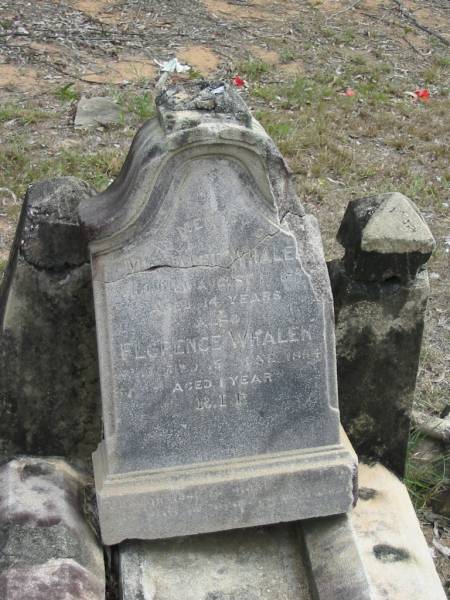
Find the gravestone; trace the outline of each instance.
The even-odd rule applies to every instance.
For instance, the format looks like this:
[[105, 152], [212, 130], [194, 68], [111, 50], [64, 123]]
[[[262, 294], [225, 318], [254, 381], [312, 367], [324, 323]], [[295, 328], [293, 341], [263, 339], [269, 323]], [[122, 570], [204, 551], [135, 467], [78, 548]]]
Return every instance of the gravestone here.
[[8, 264], [0, 285], [0, 456], [9, 458], [18, 454], [65, 457], [90, 463], [92, 453], [101, 434], [100, 397], [91, 274], [88, 248], [78, 222], [78, 205], [82, 198], [91, 201], [95, 191], [83, 181], [73, 177], [59, 177], [31, 184], [26, 194]]
[[79, 215], [90, 244], [102, 395], [104, 439], [93, 457], [102, 536], [107, 545], [129, 538], [151, 539], [223, 530], [348, 512], [354, 500], [356, 458], [342, 443], [337, 402], [332, 299], [316, 220], [305, 214], [296, 196], [289, 171], [274, 144], [235, 92], [221, 83], [197, 82], [168, 90], [158, 100], [158, 117], [146, 123], [136, 136], [118, 179], [93, 202], [82, 202]]

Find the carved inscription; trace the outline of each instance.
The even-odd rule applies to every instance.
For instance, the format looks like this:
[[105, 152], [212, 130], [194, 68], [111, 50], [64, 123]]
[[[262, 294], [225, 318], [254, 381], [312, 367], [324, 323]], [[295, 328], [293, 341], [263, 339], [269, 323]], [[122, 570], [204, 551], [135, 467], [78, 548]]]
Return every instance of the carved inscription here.
[[[231, 260], [231, 268], [198, 266], [187, 270], [166, 268], [133, 274], [121, 283], [123, 302], [133, 301], [141, 318], [139, 329], [124, 327], [131, 335], [121, 335], [117, 348], [117, 368], [124, 373], [128, 369], [144, 380], [148, 395], [156, 394], [163, 402], [178, 402], [184, 410], [250, 410], [258, 405], [265, 394], [271, 394], [285, 377], [286, 365], [292, 364], [291, 372], [296, 378], [295, 369], [300, 373], [302, 362], [309, 361], [317, 365], [321, 360], [318, 341], [314, 336], [307, 310], [300, 319], [296, 305], [302, 302], [301, 289], [308, 282], [296, 268], [296, 246], [291, 242], [270, 246], [270, 239], [267, 245], [245, 252]], [[185, 224], [178, 233], [182, 237], [203, 227], [200, 221], [195, 219]], [[198, 259], [198, 263], [218, 260], [214, 255]], [[278, 318], [287, 305], [289, 309], [282, 319]], [[137, 268], [143, 259], [139, 257], [132, 267]], [[168, 295], [172, 306], [171, 312], [167, 310]], [[166, 322], [169, 313], [170, 323]]]
[[[182, 242], [179, 246], [180, 252], [172, 257], [168, 264], [185, 268], [199, 266], [221, 266], [227, 268], [232, 267], [234, 271], [244, 275], [253, 271], [256, 267], [268, 265], [281, 265], [285, 263], [293, 263], [296, 259], [296, 249], [294, 245], [290, 244], [280, 248], [264, 245], [251, 249], [243, 247], [237, 255], [212, 253], [202, 254], [193, 254], [186, 251]], [[156, 250], [151, 244], [148, 253], [141, 255], [121, 258], [112, 265], [105, 264], [104, 276], [107, 281], [116, 279], [118, 275], [122, 276], [126, 273], [144, 271], [150, 268], [154, 265]], [[184, 225], [180, 228], [184, 233], [184, 237], [188, 237], [184, 228], [188, 225]], [[180, 233], [180, 241], [183, 241], [183, 237]]]
[[[133, 265], [135, 271], [105, 285], [114, 292], [111, 303], [113, 371], [116, 377], [115, 394], [131, 414], [136, 434], [148, 450], [154, 465], [170, 464], [171, 457], [184, 461], [183, 447], [196, 447], [194, 460], [203, 460], [201, 439], [206, 436], [209, 440], [208, 460], [225, 456], [243, 456], [254, 451], [255, 438], [262, 448], [269, 444], [271, 451], [308, 446], [308, 436], [317, 436], [327, 405], [321, 399], [325, 397], [325, 361], [322, 304], [315, 299], [308, 276], [301, 266], [292, 234], [269, 235], [252, 251], [245, 249], [230, 258], [219, 255], [185, 256], [181, 260], [196, 266], [161, 266], [149, 270], [145, 253], [137, 256]], [[193, 220], [180, 225], [179, 238], [203, 233], [202, 221]], [[306, 433], [298, 423], [309, 423]], [[133, 443], [131, 430], [126, 443]]]
[[247, 402], [248, 394], [243, 392], [224, 392], [228, 389], [240, 389], [247, 386], [252, 386], [264, 384], [272, 382], [272, 373], [266, 373], [260, 374], [256, 373], [252, 374], [243, 374], [234, 376], [222, 377], [215, 379], [200, 379], [192, 381], [180, 382], [176, 381], [172, 394], [182, 394], [189, 392], [203, 393], [205, 395], [196, 397], [196, 409], [209, 408], [224, 408], [233, 406], [238, 408]]
[[[151, 344], [145, 345], [137, 341], [120, 343], [120, 354], [123, 361], [151, 361], [158, 356], [169, 355], [174, 356], [207, 353], [215, 350], [222, 351], [232, 351], [238, 349], [246, 349], [284, 344], [290, 344], [303, 341], [311, 341], [311, 334], [309, 330], [304, 330], [297, 326], [292, 326], [285, 328], [280, 328], [271, 331], [260, 329], [252, 331], [228, 330], [223, 334], [210, 335], [199, 337], [172, 340], [168, 343], [161, 340], [155, 341]], [[228, 320], [218, 318], [220, 322], [228, 322]]]

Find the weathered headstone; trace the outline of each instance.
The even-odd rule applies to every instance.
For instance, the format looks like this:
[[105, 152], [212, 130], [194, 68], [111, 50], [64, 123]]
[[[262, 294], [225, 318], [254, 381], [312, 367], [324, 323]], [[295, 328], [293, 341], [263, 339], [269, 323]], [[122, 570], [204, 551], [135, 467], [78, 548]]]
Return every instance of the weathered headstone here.
[[89, 462], [101, 431], [100, 396], [91, 275], [88, 249], [78, 221], [78, 205], [81, 199], [91, 201], [95, 192], [88, 184], [73, 177], [60, 177], [32, 184], [27, 190], [8, 265], [0, 286], [0, 456], [11, 457], [16, 454], [55, 455]]
[[337, 402], [332, 301], [316, 220], [305, 214], [294, 191], [289, 172], [276, 147], [237, 95], [221, 83], [208, 86], [203, 82], [167, 91], [158, 101], [158, 117], [146, 123], [137, 135], [119, 178], [93, 203], [83, 201], [79, 214], [90, 241], [102, 392], [104, 440], [93, 457], [103, 540], [109, 545], [127, 538], [153, 539], [348, 512], [354, 500], [355, 458], [341, 443]]
[[337, 370], [342, 422], [358, 455], [370, 460], [379, 460], [402, 477], [405, 469], [411, 417], [429, 286], [425, 265], [436, 245], [427, 225], [412, 202], [400, 193], [389, 193], [350, 201], [338, 233], [338, 239], [345, 248], [344, 258], [329, 265], [334, 294], [336, 325]]

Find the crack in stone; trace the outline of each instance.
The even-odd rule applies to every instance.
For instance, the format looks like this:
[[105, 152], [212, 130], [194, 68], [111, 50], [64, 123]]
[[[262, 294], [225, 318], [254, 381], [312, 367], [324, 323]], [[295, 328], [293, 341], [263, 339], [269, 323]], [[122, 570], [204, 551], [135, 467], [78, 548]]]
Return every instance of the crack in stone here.
[[[105, 281], [105, 283], [114, 283], [122, 280], [131, 275], [136, 275], [145, 272], [155, 271], [161, 269], [182, 269], [205, 268], [214, 268], [228, 270], [238, 261], [254, 252], [254, 250], [264, 243], [267, 239], [272, 238], [281, 233], [290, 234], [292, 232], [285, 231], [278, 227], [277, 231], [267, 234], [261, 238], [259, 240], [251, 249], [235, 257], [230, 263], [225, 265], [211, 264], [206, 263], [202, 264], [193, 264], [188, 266], [167, 264], [156, 265], [130, 273], [120, 278], [110, 281]], [[282, 220], [279, 224], [282, 225]]]

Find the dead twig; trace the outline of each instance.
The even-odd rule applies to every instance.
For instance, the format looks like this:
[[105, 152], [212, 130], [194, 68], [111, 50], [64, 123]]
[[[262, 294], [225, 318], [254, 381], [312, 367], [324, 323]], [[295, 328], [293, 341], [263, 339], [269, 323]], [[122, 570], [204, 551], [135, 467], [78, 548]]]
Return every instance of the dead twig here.
[[424, 52], [420, 51], [405, 37], [402, 37], [403, 41], [415, 52], [421, 56], [427, 56], [429, 53]]
[[441, 440], [446, 443], [450, 442], [450, 418], [442, 419], [436, 416], [426, 414], [419, 411], [413, 411], [412, 416], [412, 421], [415, 428], [419, 431], [433, 438]]
[[[36, 61], [43, 66], [45, 66], [55, 70], [60, 73], [70, 78], [90, 84], [95, 85], [104, 84], [104, 81], [94, 81], [86, 79], [78, 75], [69, 72], [56, 65], [55, 63], [51, 63], [46, 61]], [[114, 85], [113, 82], [109, 84]]]
[[352, 3], [352, 4], [337, 12], [332, 14], [325, 19], [326, 21], [330, 20], [335, 17], [352, 9], [356, 7], [362, 0], [357, 0]]
[[412, 15], [410, 11], [406, 9], [400, 1], [401, 0], [392, 0], [398, 8], [399, 12], [419, 29], [438, 39], [447, 46], [450, 46], [450, 41], [448, 40], [438, 32], [437, 32], [418, 22], [416, 18]]

